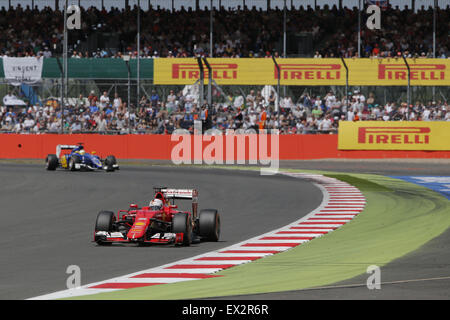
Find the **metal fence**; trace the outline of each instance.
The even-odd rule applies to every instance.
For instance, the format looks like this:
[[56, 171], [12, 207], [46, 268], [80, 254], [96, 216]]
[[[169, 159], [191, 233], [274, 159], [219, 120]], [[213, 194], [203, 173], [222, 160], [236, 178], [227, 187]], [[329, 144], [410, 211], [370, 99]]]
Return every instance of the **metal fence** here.
[[[140, 80], [140, 97], [137, 97], [137, 80], [131, 80], [129, 84], [127, 80], [69, 79], [68, 88], [68, 97], [65, 103], [69, 104], [77, 99], [81, 95], [87, 98], [93, 90], [96, 95], [100, 95], [106, 91], [111, 98], [117, 93], [122, 100], [130, 106], [137, 106], [140, 100], [144, 96], [148, 98], [154, 93], [158, 94], [160, 101], [165, 102], [171, 90], [178, 94], [187, 86], [179, 85], [154, 85], [151, 80]], [[348, 90], [353, 93], [356, 89], [367, 97], [372, 93], [375, 99], [375, 103], [381, 105], [391, 102], [401, 103], [407, 101], [407, 87], [397, 86], [349, 86]], [[280, 86], [280, 98], [290, 97], [294, 103], [298, 103], [303, 94], [307, 94], [312, 97], [324, 97], [330, 90], [338, 97], [343, 98], [346, 93], [346, 86]], [[425, 103], [432, 101], [447, 102], [450, 97], [450, 87], [446, 86], [435, 87], [427, 86], [411, 86], [411, 103], [418, 101]], [[252, 90], [256, 92], [263, 90], [264, 86], [251, 86], [223, 85], [214, 90], [212, 97], [213, 103], [230, 104], [230, 100], [237, 95], [246, 96]], [[40, 83], [31, 87], [42, 102], [50, 98], [57, 98], [60, 102], [61, 79], [45, 79]], [[21, 88], [12, 86], [2, 80], [0, 84], [0, 98], [11, 92], [26, 102], [30, 100], [21, 92]]]

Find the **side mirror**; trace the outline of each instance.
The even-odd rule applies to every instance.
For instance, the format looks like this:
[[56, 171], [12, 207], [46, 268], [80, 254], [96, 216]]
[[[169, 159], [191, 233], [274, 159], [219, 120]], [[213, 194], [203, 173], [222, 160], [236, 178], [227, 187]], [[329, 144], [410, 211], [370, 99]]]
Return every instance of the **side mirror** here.
[[170, 208], [176, 209], [179, 207], [176, 205], [170, 205]]
[[134, 210], [138, 209], [138, 205], [136, 204], [130, 204], [130, 209], [134, 209]]

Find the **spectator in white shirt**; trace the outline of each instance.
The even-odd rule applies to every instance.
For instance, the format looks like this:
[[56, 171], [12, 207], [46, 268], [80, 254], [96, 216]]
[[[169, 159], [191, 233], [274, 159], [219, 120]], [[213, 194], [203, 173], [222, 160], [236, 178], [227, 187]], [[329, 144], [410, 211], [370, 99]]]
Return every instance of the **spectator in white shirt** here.
[[431, 111], [427, 108], [423, 111], [422, 116], [422, 120], [425, 121], [430, 121], [430, 117]]
[[55, 118], [51, 123], [49, 129], [50, 132], [58, 132], [60, 129], [60, 121], [57, 121], [59, 120]]
[[251, 90], [249, 94], [247, 95], [246, 100], [247, 107], [254, 106], [255, 106], [255, 101], [256, 97], [254, 93], [254, 90]]
[[353, 97], [351, 98], [354, 98], [357, 102], [358, 98], [360, 102], [365, 103], [366, 100], [364, 95], [362, 93], [361, 94], [359, 90], [355, 90], [354, 93]]
[[350, 108], [347, 113], [347, 121], [353, 121], [354, 117], [355, 117], [355, 113], [353, 112], [353, 108]]
[[79, 121], [77, 119], [76, 121], [72, 123], [71, 128], [70, 126], [71, 133], [77, 133], [81, 131], [81, 125]]
[[193, 95], [191, 93], [189, 89], [185, 97], [185, 110], [187, 113], [191, 113], [193, 106], [194, 101], [195, 99]]
[[234, 108], [237, 108], [235, 109], [242, 107], [244, 103], [244, 98], [241, 94], [240, 96], [237, 92], [237, 94], [234, 98], [234, 100], [233, 104]]
[[444, 120], [446, 121], [450, 121], [450, 112], [447, 112], [445, 115]]
[[[116, 110], [118, 110], [120, 107], [122, 103], [122, 99], [119, 97], [118, 93], [115, 93], [115, 96], [113, 102], [113, 108]], [[108, 97], [108, 101], [109, 103], [109, 99]]]
[[35, 121], [29, 116], [23, 123], [23, 126], [25, 130], [29, 130], [35, 125]]
[[108, 106], [110, 102], [110, 100], [108, 96], [106, 91], [105, 90], [103, 94], [100, 98], [100, 106], [101, 110], [102, 110]]
[[13, 131], [17, 133], [20, 133], [22, 131], [23, 127], [23, 123], [21, 122], [17, 122], [14, 126]]
[[167, 97], [167, 102], [166, 106], [169, 113], [174, 110], [176, 106], [175, 101], [176, 103], [176, 95], [175, 95], [173, 90], [170, 90], [170, 92], [168, 96]]
[[335, 102], [336, 104], [336, 98], [332, 91], [330, 91], [325, 97], [325, 105], [330, 109]]
[[332, 122], [329, 116], [327, 115], [321, 122], [319, 126], [319, 130], [323, 131], [327, 131], [330, 130], [331, 126], [332, 126]]
[[97, 129], [99, 132], [103, 132], [106, 131], [107, 123], [105, 117], [104, 118], [103, 114], [98, 122], [96, 121], [98, 124]]

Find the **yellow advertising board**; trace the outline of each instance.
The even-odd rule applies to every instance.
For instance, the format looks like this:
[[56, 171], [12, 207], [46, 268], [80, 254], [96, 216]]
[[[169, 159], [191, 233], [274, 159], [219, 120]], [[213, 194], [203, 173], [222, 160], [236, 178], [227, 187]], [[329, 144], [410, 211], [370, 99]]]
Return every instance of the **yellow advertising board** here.
[[[268, 84], [274, 83], [269, 78], [271, 75], [270, 71], [273, 66], [273, 61], [266, 59], [235, 59], [216, 58], [212, 59], [207, 59], [212, 69], [212, 77], [217, 84], [228, 85], [240, 85], [263, 84], [265, 78]], [[154, 60], [154, 84], [194, 84], [200, 77], [200, 71], [197, 59], [191, 58], [159, 58]], [[205, 76], [205, 83], [208, 83], [208, 70], [204, 64]]]
[[338, 146], [338, 150], [424, 150], [435, 151], [450, 150], [450, 122], [438, 121], [434, 122], [428, 121], [391, 121], [387, 122], [381, 121], [342, 121], [339, 123]]
[[[346, 81], [346, 69], [340, 59], [288, 58], [278, 58], [277, 62], [280, 69], [280, 85], [312, 86], [345, 85]], [[272, 59], [264, 58], [209, 58], [208, 61], [212, 69], [212, 78], [220, 85], [276, 85], [278, 81], [278, 71]], [[408, 82], [408, 70], [402, 59], [351, 59], [344, 59], [349, 69], [349, 85], [368, 86], [406, 86]], [[194, 84], [200, 77], [200, 71], [197, 59], [193, 58], [159, 58], [154, 60], [154, 83], [162, 85], [174, 84], [179, 85]], [[407, 59], [410, 66], [410, 80], [412, 86], [450, 86], [450, 59]], [[208, 83], [208, 70], [204, 64], [205, 76], [205, 83]]]
[[[367, 86], [408, 86], [408, 69], [402, 59], [390, 59], [345, 59], [349, 69], [349, 81], [350, 85]], [[410, 69], [410, 80], [411, 86], [446, 86], [450, 85], [450, 60], [446, 59], [431, 59], [420, 58], [416, 59], [407, 59]]]

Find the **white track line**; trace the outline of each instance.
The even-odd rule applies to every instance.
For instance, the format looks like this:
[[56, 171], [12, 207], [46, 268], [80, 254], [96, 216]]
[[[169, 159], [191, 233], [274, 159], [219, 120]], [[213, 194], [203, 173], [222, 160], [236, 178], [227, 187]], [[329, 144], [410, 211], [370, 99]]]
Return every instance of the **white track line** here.
[[252, 262], [277, 253], [285, 251], [331, 232], [345, 224], [358, 215], [365, 207], [366, 199], [358, 189], [344, 182], [317, 174], [279, 172], [282, 174], [298, 178], [309, 180], [323, 192], [323, 200], [319, 207], [300, 219], [286, 226], [230, 246], [171, 263], [107, 280], [84, 285], [79, 288], [64, 290], [32, 298], [30, 300], [44, 300], [66, 298], [122, 290], [129, 288], [203, 279], [215, 277], [214, 273], [234, 266]]

